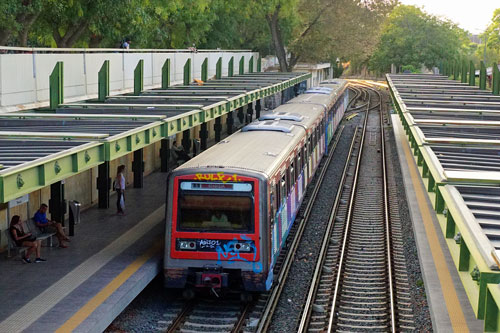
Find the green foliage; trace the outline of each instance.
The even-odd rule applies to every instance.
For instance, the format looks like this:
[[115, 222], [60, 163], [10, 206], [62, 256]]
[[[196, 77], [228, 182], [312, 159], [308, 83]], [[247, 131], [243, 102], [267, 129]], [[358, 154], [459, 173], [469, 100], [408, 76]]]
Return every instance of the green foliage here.
[[401, 5], [395, 8], [384, 25], [379, 43], [370, 61], [370, 68], [381, 71], [388, 71], [392, 63], [399, 67], [403, 65], [411, 65], [418, 69], [423, 63], [428, 69], [438, 65], [442, 59], [458, 59], [466, 50], [468, 43], [466, 32], [451, 22], [424, 13], [419, 7]]
[[417, 68], [414, 66], [410, 64], [411, 65], [405, 65], [401, 67], [401, 71], [405, 73], [407, 72], [414, 73], [420, 73], [421, 71]]
[[[490, 23], [484, 32], [480, 36], [482, 42], [477, 47], [475, 54], [477, 58], [485, 61], [485, 63], [490, 64], [494, 61], [500, 61], [500, 7], [494, 11], [494, 12]], [[479, 62], [475, 61], [476, 65]]]

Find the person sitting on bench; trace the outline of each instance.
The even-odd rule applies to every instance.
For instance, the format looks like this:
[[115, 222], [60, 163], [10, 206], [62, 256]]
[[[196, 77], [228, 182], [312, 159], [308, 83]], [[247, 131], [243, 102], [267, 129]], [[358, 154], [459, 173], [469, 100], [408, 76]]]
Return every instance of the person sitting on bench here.
[[65, 234], [61, 224], [57, 222], [47, 219], [46, 214], [48, 206], [46, 204], [42, 204], [39, 209], [35, 214], [33, 218], [37, 227], [39, 228], [42, 233], [56, 233], [56, 237], [58, 238], [59, 242], [59, 247], [64, 248], [69, 247], [62, 241], [70, 241], [68, 237]]
[[28, 247], [27, 251], [22, 259], [23, 263], [31, 263], [30, 257], [31, 253], [35, 252], [36, 256], [35, 263], [45, 262], [46, 260], [41, 258], [40, 251], [41, 253], [41, 241], [35, 239], [37, 238], [30, 233], [25, 233], [21, 223], [20, 215], [14, 215], [11, 220], [10, 225], [9, 231], [17, 247]]

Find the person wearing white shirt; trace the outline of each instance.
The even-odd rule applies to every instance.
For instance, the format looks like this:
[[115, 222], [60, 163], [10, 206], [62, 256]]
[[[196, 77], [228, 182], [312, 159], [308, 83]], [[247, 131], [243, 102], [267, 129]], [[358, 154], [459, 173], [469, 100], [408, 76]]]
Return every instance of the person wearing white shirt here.
[[125, 178], [124, 174], [125, 170], [125, 165], [120, 165], [117, 169], [117, 174], [114, 183], [114, 188], [117, 193], [117, 203], [116, 201], [117, 209], [117, 214], [120, 215], [124, 215], [124, 211], [125, 205], [124, 201], [125, 183]]

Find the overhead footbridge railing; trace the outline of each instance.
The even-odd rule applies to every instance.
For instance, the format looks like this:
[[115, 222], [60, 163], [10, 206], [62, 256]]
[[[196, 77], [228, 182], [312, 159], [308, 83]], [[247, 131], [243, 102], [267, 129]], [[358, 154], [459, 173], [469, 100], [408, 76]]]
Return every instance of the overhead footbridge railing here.
[[392, 100], [408, 140], [411, 150], [429, 197], [437, 214], [439, 223], [458, 272], [476, 316], [481, 319], [486, 319], [484, 329], [498, 331], [500, 327], [494, 323], [499, 322], [498, 313], [499, 306], [496, 287], [500, 280], [500, 100], [497, 96], [466, 83], [449, 80], [447, 76], [433, 75], [413, 75], [386, 75]]

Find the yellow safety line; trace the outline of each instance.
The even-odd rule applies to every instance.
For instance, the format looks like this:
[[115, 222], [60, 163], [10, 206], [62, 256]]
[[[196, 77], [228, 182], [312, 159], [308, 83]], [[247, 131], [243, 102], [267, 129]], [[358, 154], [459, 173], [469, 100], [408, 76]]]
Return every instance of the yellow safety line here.
[[145, 263], [162, 248], [163, 242], [159, 241], [145, 252], [145, 253], [135, 260], [129, 265], [117, 276], [97, 294], [91, 299], [56, 331], [57, 333], [70, 332], [76, 328], [86, 319], [110, 296], [122, 285]]
[[[415, 162], [409, 148], [405, 137], [400, 132], [400, 137], [411, 176], [411, 178], [416, 195], [419, 208], [422, 216], [423, 222], [434, 263], [442, 289], [447, 309], [454, 332], [470, 332], [456, 292], [453, 281], [446, 262], [443, 251], [439, 243], [436, 229], [433, 223], [432, 216], [426, 201], [426, 195], [420, 182], [420, 176], [416, 169]], [[440, 306], [438, 304], [433, 306]]]

